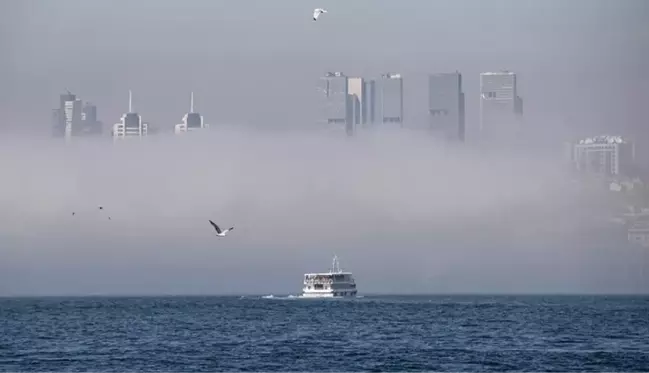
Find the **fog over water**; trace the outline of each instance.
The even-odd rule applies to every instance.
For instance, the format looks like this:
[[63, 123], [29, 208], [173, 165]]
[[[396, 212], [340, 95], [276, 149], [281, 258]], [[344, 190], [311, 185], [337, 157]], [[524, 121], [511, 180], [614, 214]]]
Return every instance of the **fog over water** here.
[[[226, 127], [179, 137], [168, 135], [118, 143], [98, 139], [65, 145], [47, 140], [3, 143], [0, 166], [3, 170], [0, 222], [2, 237], [2, 280], [4, 293], [161, 293], [298, 292], [303, 272], [327, 270], [333, 253], [340, 255], [344, 267], [353, 270], [365, 292], [517, 292], [646, 291], [646, 252], [581, 236], [584, 216], [575, 210], [574, 197], [555, 158], [539, 156], [521, 159], [459, 147], [443, 146], [415, 131], [376, 131], [354, 138], [322, 133], [276, 133]], [[207, 219], [236, 228], [227, 238], [215, 238]]]
[[[357, 278], [360, 292], [649, 292], [649, 254], [646, 249], [627, 247], [624, 231], [603, 223], [601, 194], [578, 194], [561, 164], [563, 140], [603, 133], [621, 134], [637, 139], [639, 158], [649, 160], [649, 89], [649, 15], [649, 3], [641, 0], [508, 1], [409, 0], [408, 6], [390, 0], [327, 1], [327, 15], [314, 24], [310, 15], [322, 2], [287, 0], [268, 6], [266, 1], [78, 0], [0, 1], [0, 278], [0, 295], [286, 293], [299, 293], [303, 272], [328, 270], [334, 252]], [[351, 76], [374, 77], [387, 71], [404, 73], [406, 130], [378, 129], [347, 139], [340, 130], [319, 127], [316, 82], [325, 71], [342, 71]], [[507, 68], [517, 73], [525, 112], [526, 138], [516, 149], [488, 149], [478, 146], [479, 73]], [[97, 105], [105, 136], [127, 107], [128, 89], [134, 91], [134, 108], [160, 135], [114, 144], [108, 137], [76, 139], [68, 144], [50, 138], [50, 117], [64, 88]], [[440, 143], [420, 129], [427, 126], [427, 73], [456, 71], [463, 73], [468, 141], [464, 147]], [[212, 129], [179, 137], [169, 133], [189, 107], [189, 91], [195, 91], [196, 106]], [[216, 238], [208, 220], [236, 228], [227, 238]]]

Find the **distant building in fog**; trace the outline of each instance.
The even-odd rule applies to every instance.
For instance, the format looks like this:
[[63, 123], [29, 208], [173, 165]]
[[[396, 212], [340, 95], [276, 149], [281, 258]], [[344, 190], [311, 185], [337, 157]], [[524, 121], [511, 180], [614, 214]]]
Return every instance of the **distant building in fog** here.
[[513, 134], [519, 130], [522, 124], [523, 106], [522, 98], [518, 95], [517, 78], [515, 73], [507, 71], [499, 72], [486, 72], [480, 74], [480, 130], [485, 134], [492, 135], [497, 137], [504, 136], [506, 137]]
[[83, 130], [84, 134], [91, 135], [101, 135], [103, 123], [97, 119], [97, 107], [91, 103], [86, 103], [82, 110], [81, 118]]
[[465, 99], [462, 87], [462, 75], [458, 72], [452, 73], [442, 73], [434, 74], [429, 76], [429, 112], [430, 128], [437, 134], [446, 139], [464, 141], [465, 137]]
[[95, 106], [88, 103], [84, 106], [82, 100], [78, 99], [75, 95], [68, 91], [65, 94], [61, 94], [59, 98], [59, 108], [53, 110], [52, 115], [52, 132], [53, 136], [58, 137], [70, 138], [74, 136], [95, 135], [101, 133], [101, 124], [97, 119], [97, 110]]
[[114, 124], [112, 132], [113, 139], [120, 139], [129, 137], [136, 137], [140, 138], [148, 135], [148, 124], [142, 122], [142, 119], [140, 115], [132, 110], [132, 92], [129, 90], [129, 108], [128, 112], [122, 115], [119, 123]]
[[634, 144], [618, 136], [598, 136], [591, 138], [584, 139], [571, 145], [572, 153], [568, 155], [576, 170], [583, 172], [612, 176], [616, 176], [621, 175], [628, 176], [635, 159]]
[[376, 84], [374, 80], [369, 80], [359, 77], [354, 77], [352, 78], [348, 78], [348, 94], [350, 95], [352, 115], [352, 119], [355, 130], [361, 127], [366, 127], [375, 122], [376, 110]]
[[209, 127], [209, 125], [204, 123], [204, 119], [202, 115], [194, 111], [194, 96], [192, 91], [190, 98], [190, 108], [189, 112], [184, 115], [182, 119], [182, 123], [175, 125], [174, 132], [177, 134], [184, 133], [186, 132]]
[[364, 86], [363, 91], [365, 96], [364, 100], [363, 109], [362, 109], [364, 114], [363, 119], [363, 125], [365, 126], [375, 123], [376, 119], [376, 84], [375, 80], [364, 80]]
[[82, 132], [82, 124], [81, 119], [82, 107], [82, 103], [75, 95], [68, 91], [67, 93], [60, 95], [59, 108], [54, 110], [52, 118], [53, 136], [58, 137], [70, 138], [71, 136], [79, 134]]
[[376, 95], [378, 114], [378, 118], [374, 118], [380, 123], [395, 123], [403, 127], [403, 82], [401, 74], [387, 73], [381, 76], [376, 83]]
[[97, 121], [97, 110], [96, 106], [90, 103], [86, 103], [83, 108], [81, 120], [84, 122], [89, 123], [96, 123]]
[[364, 123], [366, 115], [366, 97], [364, 79], [360, 77], [348, 77], [348, 96], [350, 94], [352, 123], [354, 127], [354, 131], [361, 125]]
[[350, 136], [354, 134], [354, 123], [353, 112], [355, 103], [349, 92], [348, 77], [341, 72], [328, 72], [321, 79], [321, 84], [320, 88], [322, 92], [324, 101], [323, 106], [324, 111], [323, 116], [324, 122], [330, 125], [339, 125], [345, 127], [346, 133]]

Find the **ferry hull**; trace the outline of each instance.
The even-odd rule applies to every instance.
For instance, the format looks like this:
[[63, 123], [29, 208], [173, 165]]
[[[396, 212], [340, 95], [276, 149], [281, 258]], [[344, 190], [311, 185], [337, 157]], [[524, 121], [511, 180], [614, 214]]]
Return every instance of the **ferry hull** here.
[[299, 297], [303, 298], [316, 299], [327, 299], [332, 298], [330, 299], [339, 298], [356, 298], [356, 296], [354, 295], [345, 295], [347, 296], [338, 295], [334, 296], [333, 294], [303, 294]]
[[317, 293], [311, 292], [303, 292], [300, 297], [307, 298], [353, 298], [357, 297], [356, 292], [348, 292], [344, 295], [335, 294], [332, 292], [321, 292]]

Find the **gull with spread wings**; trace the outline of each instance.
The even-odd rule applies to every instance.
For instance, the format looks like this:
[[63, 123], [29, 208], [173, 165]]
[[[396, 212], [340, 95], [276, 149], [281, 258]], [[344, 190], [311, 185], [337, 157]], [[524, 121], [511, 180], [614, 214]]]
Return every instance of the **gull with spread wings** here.
[[225, 237], [228, 233], [234, 229], [234, 227], [230, 227], [229, 229], [221, 230], [217, 224], [216, 224], [211, 220], [209, 220], [210, 224], [213, 226], [216, 231], [217, 234], [216, 235], [220, 237]]

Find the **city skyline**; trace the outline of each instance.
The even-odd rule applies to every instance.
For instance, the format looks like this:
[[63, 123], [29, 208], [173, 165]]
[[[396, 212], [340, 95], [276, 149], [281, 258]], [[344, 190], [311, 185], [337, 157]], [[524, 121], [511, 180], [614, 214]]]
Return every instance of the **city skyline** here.
[[[4, 119], [0, 131], [31, 131], [49, 120], [47, 112], [34, 111], [32, 107], [48, 107], [64, 86], [98, 104], [107, 129], [125, 109], [118, 94], [132, 88], [141, 98], [138, 107], [150, 123], [162, 123], [186, 111], [186, 101], [171, 91], [194, 92], [210, 106], [203, 106], [203, 114], [233, 124], [257, 126], [301, 126], [317, 108], [308, 92], [321, 72], [336, 68], [357, 76], [376, 76], [385, 71], [397, 71], [407, 76], [421, 74], [421, 87], [413, 87], [404, 99], [407, 103], [427, 101], [424, 77], [427, 73], [461, 70], [465, 87], [467, 138], [473, 137], [480, 109], [469, 104], [478, 91], [479, 72], [509, 69], [522, 74], [521, 84], [529, 126], [547, 128], [547, 132], [584, 129], [583, 133], [620, 132], [647, 136], [642, 103], [649, 100], [643, 87], [647, 85], [643, 66], [649, 64], [646, 48], [637, 48], [646, 39], [639, 31], [645, 4], [632, 0], [611, 9], [604, 1], [509, 3], [505, 13], [468, 2], [413, 2], [406, 12], [387, 2], [374, 3], [365, 10], [366, 24], [359, 29], [351, 12], [328, 17], [328, 23], [300, 24], [304, 4], [289, 0], [269, 16], [249, 15], [241, 5], [226, 4], [227, 13], [240, 20], [254, 18], [253, 29], [223, 40], [222, 34], [215, 35], [208, 24], [216, 24], [221, 32], [237, 24], [214, 5], [204, 2], [166, 8], [145, 0], [122, 15], [102, 0], [92, 6], [74, 7], [68, 3], [47, 11], [57, 15], [54, 24], [45, 10], [33, 11], [17, 2], [7, 3], [4, 26], [11, 27], [12, 40], [2, 39], [10, 56], [3, 80], [11, 89], [0, 94], [0, 103]], [[177, 18], [173, 8], [200, 14], [201, 23]], [[111, 32], [109, 18], [118, 14], [130, 27]], [[427, 114], [405, 110], [407, 122], [427, 123]], [[555, 14], [553, 28], [541, 27], [544, 13]], [[601, 30], [598, 20], [604, 14], [616, 31]], [[285, 121], [283, 102], [292, 102], [293, 114]], [[93, 53], [77, 52], [76, 43], [92, 46]], [[97, 35], [93, 42], [82, 31], [91, 27]], [[149, 32], [137, 28], [138, 20], [147, 20]], [[204, 48], [218, 38], [221, 50]], [[595, 92], [604, 85], [611, 94], [605, 97]], [[9, 18], [32, 20], [32, 28]], [[180, 25], [174, 34], [165, 31], [169, 24]], [[131, 58], [127, 61], [116, 57], [127, 50]], [[259, 30], [277, 27], [277, 36]], [[245, 110], [246, 102], [256, 102], [255, 110]], [[379, 27], [389, 19], [394, 28]], [[362, 8], [369, 4], [363, 0], [355, 6]], [[274, 91], [270, 96], [259, 85]], [[410, 14], [426, 14], [425, 20]], [[362, 44], [363, 55], [354, 51]], [[57, 74], [43, 75], [50, 70]]]
[[[347, 134], [352, 135], [359, 129], [382, 124], [396, 123], [398, 127], [404, 127], [404, 101], [405, 90], [403, 80], [408, 78], [399, 73], [384, 73], [376, 77], [366, 77], [348, 76], [341, 72], [325, 72], [318, 89], [325, 96], [325, 100], [320, 99], [322, 109], [325, 114], [315, 121], [324, 120], [330, 124], [344, 124]], [[194, 91], [190, 95], [190, 110], [182, 117], [182, 123], [172, 125], [172, 131], [177, 134], [185, 132], [194, 128], [206, 128], [210, 126], [205, 123], [202, 115], [194, 111]], [[459, 93], [462, 97], [462, 107], [461, 124], [457, 124], [458, 128], [455, 138], [463, 141], [465, 128], [464, 119], [464, 96], [461, 85], [461, 73], [432, 73], [427, 76], [429, 85], [429, 106], [427, 110], [430, 112], [432, 103], [431, 77], [452, 74], [460, 74]], [[122, 118], [119, 123], [115, 124], [111, 133], [123, 131]], [[129, 112], [122, 114], [139, 114], [132, 111], [132, 91], [129, 89]], [[55, 110], [54, 126], [56, 130], [59, 126], [58, 111]], [[422, 111], [423, 107], [413, 107], [413, 111]], [[97, 107], [92, 105], [95, 118]], [[166, 124], [158, 124], [158, 127], [167, 128]], [[65, 95], [61, 94], [61, 106]], [[149, 124], [143, 122], [144, 128]], [[147, 130], [137, 130], [142, 133]]]

